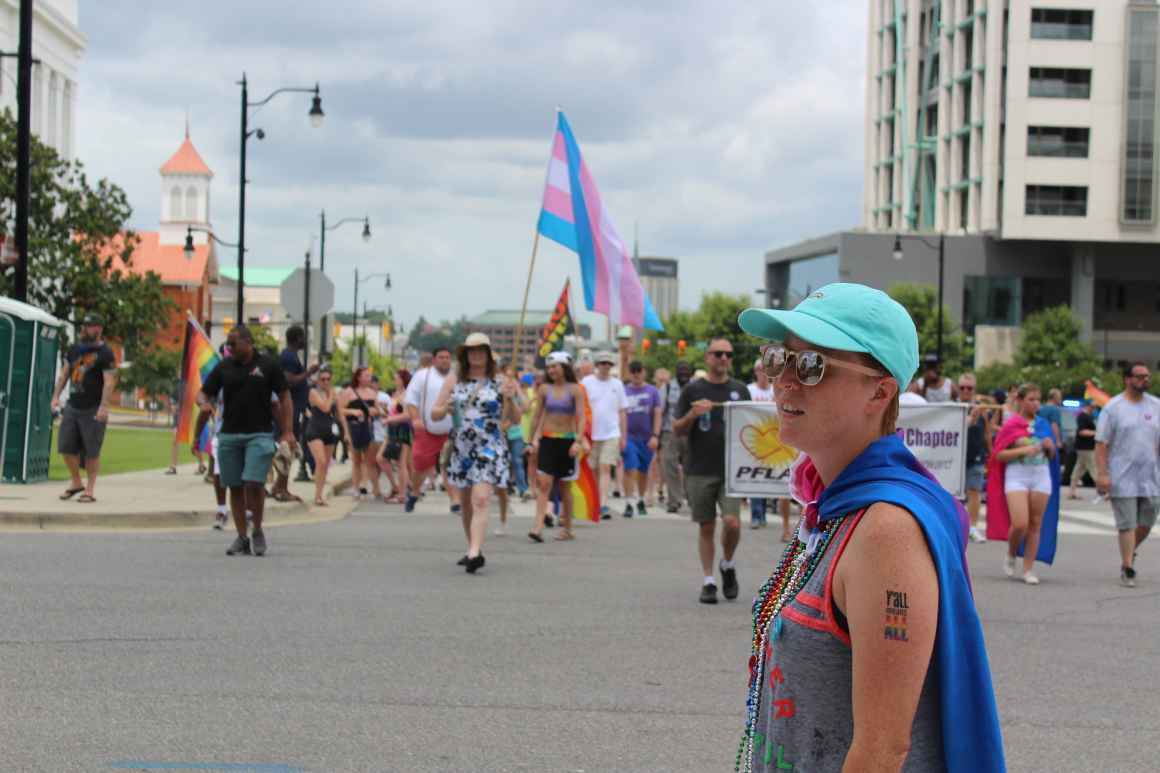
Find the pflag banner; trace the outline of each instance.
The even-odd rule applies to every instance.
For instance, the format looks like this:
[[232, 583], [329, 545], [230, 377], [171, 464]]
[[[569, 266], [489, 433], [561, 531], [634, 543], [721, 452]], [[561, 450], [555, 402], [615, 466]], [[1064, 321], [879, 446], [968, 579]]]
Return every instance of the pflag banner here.
[[181, 368], [182, 389], [176, 436], [176, 443], [189, 445], [192, 441], [196, 415], [196, 399], [210, 373], [220, 360], [208, 336], [193, 319], [189, 318], [186, 325], [185, 338]]
[[[724, 404], [727, 438], [725, 462], [727, 478], [726, 494], [731, 497], [758, 497], [771, 498], [788, 496], [790, 468], [799, 455], [797, 450], [781, 442], [779, 422], [776, 405], [766, 402], [729, 402]], [[948, 492], [957, 497], [963, 496], [965, 485], [967, 416], [970, 406], [962, 403], [939, 403], [926, 405], [901, 405], [895, 431], [910, 450]]]
[[628, 251], [602, 201], [594, 180], [581, 156], [579, 147], [563, 112], [558, 110], [558, 121], [549, 163], [541, 211], [537, 227], [538, 233], [579, 254], [585, 306], [589, 310], [606, 315], [614, 324], [626, 324], [638, 328], [663, 330], [663, 326], [641, 283]]
[[536, 352], [536, 368], [542, 369], [545, 363], [545, 359], [551, 352], [559, 349], [562, 344], [564, 336], [574, 332], [574, 324], [569, 306], [570, 280], [566, 280], [564, 288], [557, 302], [549, 320], [542, 330]]

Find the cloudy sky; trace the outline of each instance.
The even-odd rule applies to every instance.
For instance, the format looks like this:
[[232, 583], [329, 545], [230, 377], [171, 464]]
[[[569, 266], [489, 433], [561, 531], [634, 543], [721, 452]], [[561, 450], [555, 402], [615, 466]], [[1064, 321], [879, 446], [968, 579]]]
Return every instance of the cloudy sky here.
[[[365, 245], [354, 225], [329, 233], [326, 263], [342, 309], [350, 306], [354, 270], [391, 272], [393, 291], [376, 282], [364, 286], [371, 306], [391, 306], [403, 323], [520, 306], [557, 105], [565, 110], [622, 236], [629, 242], [638, 221], [641, 254], [679, 257], [682, 307], [694, 307], [705, 290], [748, 292], [760, 285], [763, 251], [858, 223], [861, 191], [865, 3], [858, 0], [821, 0], [812, 3], [675, 0], [666, 3], [593, 0], [446, 2], [214, 0], [186, 3], [80, 0], [81, 27], [89, 42], [80, 77], [78, 154], [95, 176], [107, 176], [126, 189], [135, 208], [132, 227], [155, 230], [161, 205], [158, 168], [180, 143], [187, 111], [195, 144], [215, 173], [211, 201], [214, 230], [236, 241], [240, 75], [246, 71], [253, 101], [282, 86], [321, 84], [326, 123], [320, 130], [308, 126], [308, 95], [280, 95], [250, 118], [267, 136], [248, 145], [247, 258], [253, 265], [299, 265], [325, 208], [330, 219], [369, 214], [375, 238]], [[549, 308], [567, 276], [578, 277], [576, 256], [542, 240], [529, 306]], [[222, 263], [237, 259], [231, 250], [218, 250]]]

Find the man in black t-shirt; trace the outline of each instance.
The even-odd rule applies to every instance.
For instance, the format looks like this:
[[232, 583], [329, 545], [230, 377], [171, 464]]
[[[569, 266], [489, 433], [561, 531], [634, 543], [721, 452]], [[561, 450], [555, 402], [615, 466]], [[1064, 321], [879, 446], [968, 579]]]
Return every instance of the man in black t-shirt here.
[[[288, 383], [293, 406], [293, 425], [295, 438], [303, 446], [304, 417], [307, 410], [311, 378], [318, 369], [317, 363], [308, 367], [299, 359], [299, 352], [304, 351], [306, 346], [306, 336], [304, 328], [295, 324], [287, 330], [285, 335], [287, 346], [279, 355], [279, 364]], [[308, 454], [304, 454], [299, 466], [298, 481], [306, 481], [310, 479], [306, 472], [307, 464], [313, 470], [313, 461]], [[275, 484], [275, 494], [281, 492], [288, 495], [287, 480], [280, 475]]]
[[[66, 384], [71, 384], [69, 397], [61, 416], [61, 425], [58, 436], [58, 449], [70, 473], [70, 484], [60, 498], [66, 500], [81, 492], [78, 502], [94, 502], [94, 488], [99, 469], [99, 459], [106, 429], [110, 404], [116, 381], [116, 357], [103, 339], [103, 320], [91, 312], [82, 319], [79, 342], [67, 351], [66, 364], [56, 382], [51, 405], [54, 414], [60, 409], [60, 394]], [[80, 474], [82, 463], [85, 469], [87, 484], [82, 484]]]
[[[208, 376], [198, 397], [198, 404], [202, 411], [212, 410], [212, 402], [220, 391], [223, 395], [223, 421], [218, 437], [219, 474], [222, 485], [229, 489], [231, 508], [238, 536], [227, 551], [227, 555], [246, 554], [263, 555], [266, 551], [266, 540], [262, 529], [265, 483], [276, 448], [271, 430], [276, 424], [281, 440], [293, 448], [298, 444], [293, 435], [292, 408], [287, 380], [276, 359], [257, 352], [250, 332], [244, 325], [231, 330], [228, 341], [232, 356], [221, 361]], [[252, 513], [253, 533], [247, 537], [246, 510]]]
[[1082, 484], [1085, 472], [1090, 474], [1094, 480], [1096, 476], [1095, 455], [1096, 421], [1093, 416], [1094, 405], [1089, 402], [1084, 404], [1081, 411], [1076, 417], [1076, 433], [1074, 445], [1076, 453], [1076, 459], [1072, 472], [1069, 499], [1078, 499], [1077, 490], [1078, 486]]
[[735, 600], [739, 591], [733, 557], [740, 538], [740, 499], [725, 497], [725, 423], [723, 402], [747, 400], [749, 396], [747, 385], [729, 377], [734, 348], [726, 338], [715, 338], [710, 342], [705, 355], [707, 378], [692, 381], [682, 390], [673, 425], [674, 434], [689, 438], [688, 462], [685, 471], [685, 487], [693, 519], [699, 526], [699, 550], [704, 578], [700, 599], [702, 603], [715, 604], [717, 600], [713, 566], [715, 524], [719, 508], [722, 521], [721, 541], [724, 558], [720, 564], [723, 594], [727, 600]]

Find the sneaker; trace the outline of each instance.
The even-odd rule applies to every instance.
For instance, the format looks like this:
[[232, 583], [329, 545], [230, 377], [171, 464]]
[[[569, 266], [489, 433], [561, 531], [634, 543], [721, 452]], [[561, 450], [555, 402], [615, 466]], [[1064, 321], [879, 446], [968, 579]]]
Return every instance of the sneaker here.
[[1013, 557], [1004, 557], [1004, 573], [1009, 578], [1015, 578], [1016, 563], [1016, 559]]
[[264, 532], [260, 529], [255, 529], [251, 537], [253, 555], [257, 556], [261, 556], [265, 555], [267, 548], [266, 540], [264, 536]]
[[647, 516], [646, 505], [645, 500], [639, 500], [637, 504], [637, 514], [640, 516]]
[[611, 514], [609, 508], [606, 506], [602, 506], [600, 512], [601, 521], [602, 520], [606, 521], [611, 519]]
[[750, 528], [754, 530], [762, 528], [764, 524], [761, 522], [756, 520], [752, 520], [750, 526]]
[[700, 603], [707, 604], [717, 604], [717, 588], [715, 584], [707, 583], [703, 585], [700, 596]]
[[461, 511], [461, 505], [455, 504], [450, 506], [450, 510], [451, 514], [459, 514]]
[[666, 508], [666, 512], [669, 514], [676, 514], [680, 511], [681, 505], [678, 503], [671, 503]]
[[634, 511], [631, 503], [626, 506], [623, 516], [625, 518], [632, 518], [634, 514]]
[[413, 512], [416, 504], [418, 500], [418, 497], [411, 495], [406, 498], [404, 508], [404, 512], [409, 513]]
[[550, 515], [545, 515], [545, 520], [544, 524], [546, 528], [555, 528], [555, 519]]
[[457, 561], [457, 566], [466, 566], [470, 559], [466, 554]]
[[250, 541], [247, 537], [239, 535], [227, 550], [226, 554], [230, 556], [240, 554], [247, 555], [251, 555], [251, 548]]
[[969, 538], [970, 542], [978, 544], [979, 543], [984, 543], [988, 540], [983, 533], [976, 527], [971, 527], [969, 534]]
[[1038, 585], [1040, 582], [1039, 578], [1033, 573], [1029, 572], [1023, 574], [1022, 580], [1025, 584], [1030, 585]]
[[1136, 571], [1131, 567], [1122, 567], [1120, 578], [1121, 584], [1125, 587], [1132, 588], [1136, 587]]
[[212, 529], [220, 531], [223, 530], [228, 521], [227, 514], [218, 512], [215, 517], [215, 522]]
[[465, 566], [465, 571], [472, 574], [477, 573], [475, 572], [486, 564], [484, 555], [480, 554], [473, 558], [469, 557]]
[[722, 591], [726, 600], [735, 600], [739, 593], [739, 586], [737, 580], [735, 568], [726, 569], [719, 566], [722, 578]]
[[497, 537], [501, 537], [506, 535], [506, 529], [502, 524], [495, 527], [493, 534]]
[[616, 490], [615, 489], [612, 493], [612, 497], [616, 499], [620, 499], [622, 495], [620, 491]]

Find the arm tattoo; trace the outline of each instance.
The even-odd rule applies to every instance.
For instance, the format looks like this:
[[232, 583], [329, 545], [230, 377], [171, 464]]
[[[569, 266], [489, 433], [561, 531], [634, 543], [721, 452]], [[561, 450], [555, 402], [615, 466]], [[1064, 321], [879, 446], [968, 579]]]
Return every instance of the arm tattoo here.
[[907, 594], [903, 592], [886, 590], [884, 637], [887, 640], [904, 642], [908, 641], [907, 632], [907, 614], [909, 610]]

